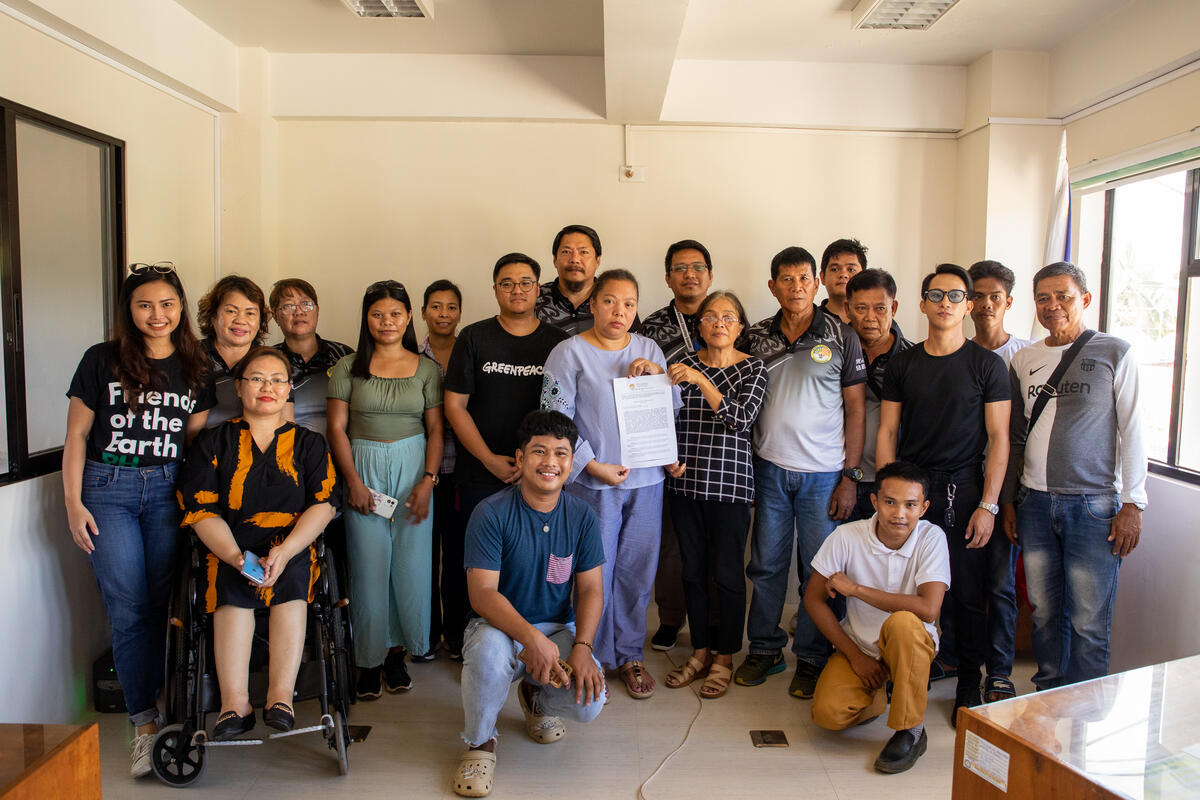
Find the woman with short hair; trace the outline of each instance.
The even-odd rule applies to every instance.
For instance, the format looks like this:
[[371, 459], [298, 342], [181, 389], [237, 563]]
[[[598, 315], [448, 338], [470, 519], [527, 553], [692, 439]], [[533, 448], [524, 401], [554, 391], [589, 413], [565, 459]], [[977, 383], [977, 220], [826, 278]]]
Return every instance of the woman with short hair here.
[[264, 293], [252, 279], [237, 275], [227, 275], [216, 282], [201, 298], [198, 304], [197, 320], [202, 338], [201, 344], [210, 361], [217, 397], [217, 404], [210, 413], [206, 425], [210, 428], [239, 415], [241, 408], [232, 373], [233, 367], [244, 357], [251, 347], [262, 343], [268, 332], [270, 317]]
[[[213, 614], [214, 654], [222, 706], [212, 735], [215, 741], [227, 740], [253, 729], [256, 720], [249, 701], [248, 668], [255, 625], [254, 609], [269, 608], [269, 680], [263, 712], [263, 723], [285, 733], [295, 724], [292, 702], [305, 636], [307, 609], [320, 568], [314, 541], [331, 519], [341, 499], [332, 460], [323, 437], [284, 419], [284, 409], [291, 386], [289, 361], [276, 349], [262, 346], [251, 349], [231, 372], [243, 410], [241, 417], [200, 433], [191, 447], [180, 481], [179, 498], [185, 514], [182, 524], [191, 527], [207, 548], [205, 612]], [[264, 573], [260, 584], [254, 586], [242, 573], [247, 552], [259, 558]]]

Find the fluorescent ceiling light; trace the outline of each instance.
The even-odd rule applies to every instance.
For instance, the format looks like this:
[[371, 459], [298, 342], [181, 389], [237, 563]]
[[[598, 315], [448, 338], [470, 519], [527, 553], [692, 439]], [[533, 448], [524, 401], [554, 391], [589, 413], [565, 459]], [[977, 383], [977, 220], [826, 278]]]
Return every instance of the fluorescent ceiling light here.
[[861, 0], [852, 11], [852, 27], [856, 29], [892, 29], [925, 30], [944, 15], [958, 0]]
[[396, 17], [411, 18], [433, 18], [433, 0], [341, 0], [347, 7], [361, 18], [392, 18]]

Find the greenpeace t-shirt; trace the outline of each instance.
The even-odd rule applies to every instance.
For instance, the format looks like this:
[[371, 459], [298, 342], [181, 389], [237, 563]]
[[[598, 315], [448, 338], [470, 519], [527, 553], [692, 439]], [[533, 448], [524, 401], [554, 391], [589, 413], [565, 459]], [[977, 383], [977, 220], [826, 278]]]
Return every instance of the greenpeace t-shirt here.
[[131, 411], [113, 365], [114, 347], [108, 342], [92, 346], [84, 354], [73, 376], [66, 396], [79, 398], [95, 415], [87, 443], [86, 459], [110, 465], [130, 467], [156, 466], [183, 460], [187, 420], [190, 415], [211, 409], [216, 403], [211, 377], [198, 394], [188, 387], [177, 353], [163, 359], [150, 359], [151, 366], [166, 377], [164, 384], [142, 392], [138, 399], [136, 412]]
[[475, 508], [466, 527], [464, 547], [464, 568], [477, 568], [500, 572], [498, 590], [526, 621], [534, 624], [542, 622], [569, 623], [575, 618], [572, 602], [575, 575], [598, 567], [605, 561], [599, 529], [594, 510], [584, 501], [563, 491], [555, 508], [548, 513], [535, 510], [525, 502], [519, 486], [510, 486], [488, 497]]
[[[461, 331], [451, 355], [444, 379], [444, 390], [469, 395], [467, 409], [488, 448], [497, 455], [513, 456], [517, 445], [517, 428], [526, 415], [539, 407], [545, 361], [556, 344], [570, 337], [558, 328], [544, 322], [526, 336], [515, 336], [504, 329], [494, 317], [471, 324]], [[499, 487], [505, 485], [463, 446], [457, 453], [456, 478], [477, 485]]]

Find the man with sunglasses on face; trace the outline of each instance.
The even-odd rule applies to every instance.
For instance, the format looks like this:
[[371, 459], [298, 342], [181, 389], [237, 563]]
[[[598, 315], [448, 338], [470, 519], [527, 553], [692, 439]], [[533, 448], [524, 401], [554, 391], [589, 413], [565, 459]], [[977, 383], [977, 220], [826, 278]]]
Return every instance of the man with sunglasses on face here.
[[[540, 264], [522, 252], [502, 255], [493, 268], [493, 286], [500, 314], [467, 326], [460, 333], [451, 354], [444, 381], [444, 412], [460, 445], [455, 468], [460, 514], [467, 520], [478, 503], [503, 488], [517, 482], [519, 474], [514, 458], [517, 428], [528, 413], [538, 408], [545, 360], [554, 346], [568, 337], [561, 329], [540, 320], [534, 313], [539, 291]], [[462, 642], [447, 642], [453, 658]]]
[[[698, 310], [712, 283], [711, 255], [704, 245], [694, 240], [686, 239], [673, 243], [668, 247], [665, 259], [665, 280], [674, 297], [667, 306], [652, 313], [643, 322], [639, 332], [657, 343], [663, 351], [668, 365], [702, 346], [697, 334]], [[662, 542], [660, 546], [658, 570], [655, 581], [655, 601], [658, 607], [660, 627], [651, 639], [651, 647], [665, 651], [674, 647], [684, 620], [684, 601], [680, 555], [670, 515], [664, 505]]]
[[942, 527], [948, 538], [951, 573], [951, 608], [958, 660], [958, 680], [951, 722], [955, 724], [958, 709], [981, 704], [980, 686], [988, 639], [986, 605], [990, 590], [986, 545], [993, 534], [1008, 457], [1008, 426], [1011, 392], [1003, 359], [964, 336], [963, 321], [971, 309], [972, 281], [965, 269], [955, 264], [941, 264], [923, 280], [920, 308], [929, 321], [928, 339], [892, 358], [884, 377], [880, 423], [875, 460], [878, 468], [898, 459], [915, 463], [931, 475], [930, 504], [924, 518]]

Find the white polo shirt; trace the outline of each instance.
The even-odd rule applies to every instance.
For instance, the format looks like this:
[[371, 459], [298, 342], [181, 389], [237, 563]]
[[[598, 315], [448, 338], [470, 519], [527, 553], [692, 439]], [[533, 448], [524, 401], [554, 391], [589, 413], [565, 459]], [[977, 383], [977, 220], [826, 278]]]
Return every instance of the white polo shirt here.
[[[950, 571], [948, 549], [945, 533], [935, 524], [922, 519], [900, 549], [894, 550], [881, 543], [875, 534], [876, 514], [869, 519], [850, 522], [837, 527], [828, 537], [812, 561], [812, 568], [826, 578], [840, 571], [856, 583], [889, 593], [915, 595], [920, 584], [937, 581], [950, 587]], [[890, 614], [859, 599], [847, 597], [847, 613], [841, 624], [847, 635], [864, 653], [874, 658], [879, 658], [878, 641], [881, 627]], [[924, 626], [937, 646], [938, 638], [935, 625], [925, 621]]]

